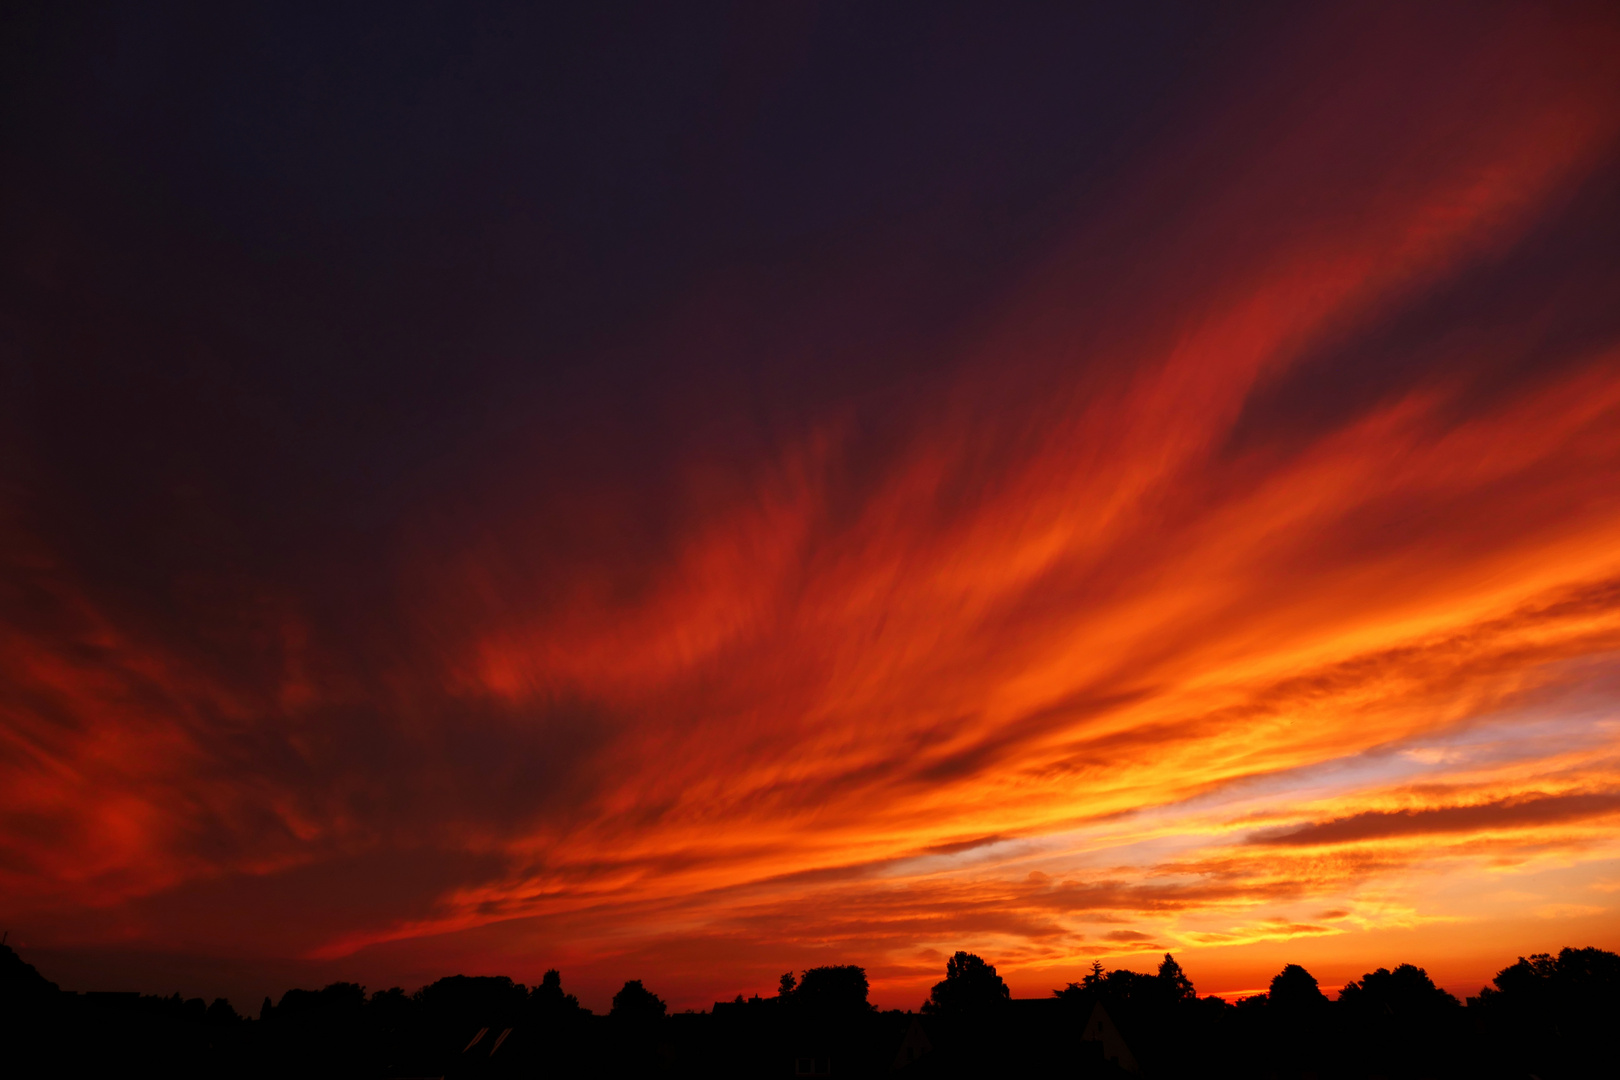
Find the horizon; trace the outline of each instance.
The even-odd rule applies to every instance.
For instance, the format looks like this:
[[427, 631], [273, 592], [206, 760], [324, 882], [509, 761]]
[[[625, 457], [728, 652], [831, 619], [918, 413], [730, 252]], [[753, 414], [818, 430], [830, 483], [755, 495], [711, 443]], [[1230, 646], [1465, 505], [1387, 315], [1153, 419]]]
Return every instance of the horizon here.
[[62, 986], [254, 1001], [299, 985], [421, 986], [449, 972], [503, 974], [531, 986], [551, 967], [597, 1012], [625, 979], [640, 979], [678, 1010], [772, 990], [782, 970], [860, 963], [881, 1006], [916, 1008], [955, 949], [986, 957], [1020, 997], [1043, 996], [1100, 963], [1144, 971], [1172, 952], [1203, 994], [1233, 995], [1298, 962], [1330, 992], [1373, 969], [1411, 962], [1463, 999], [1518, 957], [1574, 944], [1620, 951], [1620, 64], [1620, 9], [1575, 0], [1551, 4], [1091, 4], [1048, 10], [806, 3], [567, 11], [512, 4], [73, 11], [25, 3], [0, 19], [4, 276], [0, 297], [0, 923], [21, 955]]
[[[741, 991], [729, 998], [717, 998], [705, 1005], [697, 1006], [684, 1004], [674, 995], [667, 996], [654, 987], [646, 988], [668, 1004], [670, 1014], [683, 1013], [707, 1013], [715, 1006], [743, 999], [768, 999], [781, 992], [779, 987], [772, 993], [764, 993]], [[1361, 979], [1379, 969], [1390, 970], [1407, 961], [1398, 961], [1394, 963], [1376, 965], [1335, 985], [1331, 980], [1318, 979], [1318, 983], [1328, 1001], [1339, 1000], [1348, 982]], [[1239, 990], [1213, 991], [1203, 990], [1198, 992], [1199, 997], [1219, 997], [1231, 1005], [1244, 998], [1267, 995], [1269, 988], [1269, 980], [1253, 988]], [[465, 976], [476, 978], [508, 978], [515, 985], [532, 991], [540, 985], [541, 980], [512, 979], [509, 974], [496, 972], [460, 972], [440, 976], [439, 979]], [[413, 995], [439, 980], [432, 980], [419, 986], [395, 987], [371, 986], [351, 980], [338, 979], [333, 982], [359, 985], [367, 995], [392, 989], [403, 989], [407, 995]], [[1493, 980], [1488, 979], [1481, 987], [1474, 987], [1471, 991], [1463, 992], [1438, 980], [1434, 980], [1435, 985], [1451, 994], [1464, 1006], [1475, 998], [1483, 987], [1493, 985]], [[1011, 993], [1012, 1000], [1034, 1000], [1052, 997], [1066, 986], [1076, 985], [1082, 979], [1076, 978], [1049, 989], [1044, 993]], [[565, 981], [562, 986], [563, 992], [579, 999], [580, 1006], [595, 1014], [605, 1014], [610, 1011], [607, 1001], [596, 1006], [579, 995]], [[920, 1007], [927, 999], [925, 994], [924, 1000], [913, 1006], [872, 1001], [873, 1008], [884, 1011], [918, 1012]], [[279, 993], [257, 995], [260, 999], [278, 1004], [287, 992], [293, 990], [317, 990], [322, 988], [318, 986], [286, 987]], [[1518, 954], [1513, 960], [1522, 962], [1527, 956], [1540, 955], [1557, 956], [1564, 948], [1581, 949], [1583, 946], [1565, 946], [1558, 948]], [[1152, 958], [1153, 962], [1141, 965], [1146, 969], [1138, 974], [1153, 975], [1160, 961], [1170, 959], [1173, 954], [1168, 953]], [[244, 1006], [252, 1002], [239, 1002], [226, 998], [239, 1014], [245, 1018], [252, 1018], [256, 1015], [252, 1009]], [[171, 994], [155, 993], [146, 989], [119, 987], [113, 992], [140, 993], [144, 996], [167, 997]], [[99, 991], [60, 986], [61, 991], [72, 993], [93, 993]], [[1128, 965], [1121, 964], [1108, 970], [1137, 970]], [[183, 998], [197, 997], [180, 991], [171, 991], [173, 995]], [[788, 973], [803, 978], [806, 969]], [[1429, 976], [1434, 977], [1421, 965], [1412, 965]], [[1188, 978], [1196, 990], [1198, 980]], [[992, 962], [990, 969], [994, 975], [996, 968]], [[1502, 969], [1511, 966], [1509, 962], [1502, 964]], [[39, 973], [49, 980], [47, 971]], [[1089, 969], [1080, 975], [1091, 974]], [[645, 980], [635, 980], [644, 984]]]

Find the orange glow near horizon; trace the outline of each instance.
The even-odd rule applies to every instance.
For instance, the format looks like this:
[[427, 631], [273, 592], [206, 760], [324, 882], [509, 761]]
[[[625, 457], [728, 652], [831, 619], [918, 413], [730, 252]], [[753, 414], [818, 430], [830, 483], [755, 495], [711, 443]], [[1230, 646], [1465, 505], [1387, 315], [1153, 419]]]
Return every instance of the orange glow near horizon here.
[[[386, 550], [400, 607], [388, 641], [358, 659], [312, 629], [302, 598], [263, 587], [250, 617], [263, 664], [247, 678], [112, 611], [12, 513], [8, 562], [27, 569], [34, 620], [4, 625], [4, 917], [38, 948], [116, 947], [292, 961], [378, 985], [462, 969], [533, 980], [552, 965], [596, 1007], [622, 979], [641, 977], [679, 1008], [771, 989], [778, 971], [834, 961], [865, 964], [879, 1003], [914, 1008], [955, 948], [977, 950], [1031, 996], [1080, 977], [1093, 959], [1140, 969], [1172, 950], [1205, 994], [1255, 991], [1283, 962], [1305, 961], [1329, 990], [1373, 967], [1414, 960], [1464, 994], [1521, 953], [1563, 944], [1620, 947], [1620, 342], [1556, 339], [1557, 310], [1533, 310], [1504, 329], [1458, 324], [1401, 339], [1383, 330], [1466, 275], [1501, 261], [1613, 160], [1620, 138], [1615, 26], [1568, 26], [1521, 11], [1434, 61], [1435, 26], [1386, 54], [1358, 39], [1215, 103], [1182, 141], [1146, 152], [958, 348], [949, 374], [885, 408], [877, 437], [865, 402], [817, 416], [766, 459], [695, 454], [674, 464], [680, 512], [655, 541], [630, 535], [636, 492], [603, 490], [574, 506], [530, 498], [522, 467], [476, 478]], [[1259, 422], [1292, 384], [1354, 349], [1400, 352], [1422, 379], [1333, 421]], [[1471, 374], [1547, 352], [1546, 372], [1494, 394]]]

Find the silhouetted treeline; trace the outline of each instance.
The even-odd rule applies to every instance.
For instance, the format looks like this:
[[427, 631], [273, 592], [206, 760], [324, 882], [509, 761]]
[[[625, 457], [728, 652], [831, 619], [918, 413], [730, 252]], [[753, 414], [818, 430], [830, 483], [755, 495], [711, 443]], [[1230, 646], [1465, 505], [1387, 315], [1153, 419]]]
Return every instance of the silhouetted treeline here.
[[717, 1003], [709, 1012], [675, 1014], [639, 979], [624, 984], [607, 1015], [595, 1015], [564, 990], [556, 970], [531, 989], [507, 978], [450, 976], [409, 994], [399, 987], [370, 993], [352, 982], [289, 991], [245, 1019], [226, 1000], [62, 991], [10, 949], [0, 945], [0, 1004], [6, 1075], [83, 1075], [137, 1070], [177, 1077], [630, 1077], [978, 1077], [1338, 1077], [1347, 1078], [1539, 1077], [1544, 1080], [1613, 1075], [1620, 1057], [1620, 956], [1592, 947], [1519, 958], [1465, 1005], [1412, 964], [1371, 971], [1329, 997], [1305, 968], [1289, 964], [1272, 979], [1268, 992], [1236, 1001], [1201, 996], [1169, 953], [1155, 973], [1094, 968], [1046, 998], [1013, 999], [992, 964], [958, 951], [918, 1012], [879, 1011], [869, 1003], [866, 971], [850, 964], [784, 974], [775, 995]]

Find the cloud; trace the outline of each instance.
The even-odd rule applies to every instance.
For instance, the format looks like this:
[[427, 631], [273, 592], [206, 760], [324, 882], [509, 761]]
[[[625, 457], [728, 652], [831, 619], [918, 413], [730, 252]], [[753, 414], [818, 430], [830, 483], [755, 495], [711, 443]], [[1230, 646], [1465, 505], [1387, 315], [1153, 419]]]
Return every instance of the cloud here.
[[1264, 831], [1249, 838], [1249, 843], [1290, 846], [1340, 844], [1385, 838], [1442, 833], [1483, 832], [1529, 828], [1608, 816], [1620, 812], [1620, 793], [1600, 792], [1506, 799], [1481, 804], [1394, 811], [1367, 811], [1351, 816], [1290, 829]]

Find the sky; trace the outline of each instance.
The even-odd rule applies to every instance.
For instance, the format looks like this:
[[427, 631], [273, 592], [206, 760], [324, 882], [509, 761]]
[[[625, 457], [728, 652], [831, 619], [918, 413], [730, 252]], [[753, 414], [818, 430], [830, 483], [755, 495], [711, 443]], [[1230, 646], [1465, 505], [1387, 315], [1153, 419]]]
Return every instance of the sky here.
[[1620, 944], [1620, 74], [1620, 14], [1609, 4], [581, 5], [151, 5], [94, 11], [8, 5], [0, 47], [0, 921], [23, 956], [65, 987], [229, 996], [243, 1010], [293, 985], [417, 986], [452, 972], [536, 981], [550, 967], [593, 1009], [635, 977], [680, 1009], [773, 989], [783, 970], [861, 963], [881, 1006], [916, 1007], [957, 948], [984, 955], [1020, 996], [1044, 996], [1093, 964], [1149, 970], [1171, 950], [1204, 994], [1257, 992], [1284, 963], [1304, 963], [1328, 987], [1407, 961], [1464, 995], [1527, 952]]

